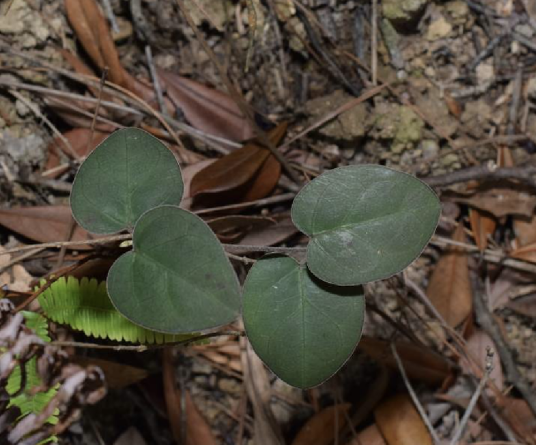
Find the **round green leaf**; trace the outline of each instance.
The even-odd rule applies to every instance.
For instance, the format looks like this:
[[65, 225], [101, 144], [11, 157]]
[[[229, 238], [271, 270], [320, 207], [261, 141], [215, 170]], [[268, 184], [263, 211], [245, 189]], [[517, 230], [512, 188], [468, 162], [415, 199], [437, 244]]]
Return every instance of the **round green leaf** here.
[[113, 265], [109, 272], [107, 283], [110, 299], [119, 312], [134, 323], [155, 331], [174, 334], [196, 332], [224, 325], [233, 321], [238, 314], [240, 306], [240, 287], [235, 273], [219, 241], [206, 223], [194, 214], [174, 206], [161, 206], [146, 212], [136, 224], [133, 235], [133, 250], [121, 256]]
[[127, 128], [115, 132], [99, 145], [82, 164], [73, 183], [71, 198], [71, 206], [74, 218], [82, 227], [91, 232], [99, 234], [109, 234], [132, 228], [143, 213], [152, 208], [162, 205], [179, 205], [183, 195], [183, 183], [179, 166], [173, 154], [157, 139], [145, 131], [134, 128]]
[[248, 337], [256, 353], [277, 376], [290, 385], [302, 388], [307, 388], [318, 385], [336, 373], [352, 354], [360, 338], [363, 326], [365, 301], [362, 287], [338, 287], [320, 281], [309, 272], [306, 267], [300, 265], [291, 257], [269, 256], [261, 259], [251, 269], [244, 285], [243, 318]]
[[292, 220], [299, 230], [311, 237], [307, 252], [307, 264], [312, 273], [322, 280], [340, 286], [356, 285], [389, 277], [402, 270], [418, 257], [434, 233], [440, 214], [440, 203], [434, 192], [423, 182], [411, 175], [375, 165], [342, 167], [326, 172], [305, 186], [295, 198], [292, 208]]

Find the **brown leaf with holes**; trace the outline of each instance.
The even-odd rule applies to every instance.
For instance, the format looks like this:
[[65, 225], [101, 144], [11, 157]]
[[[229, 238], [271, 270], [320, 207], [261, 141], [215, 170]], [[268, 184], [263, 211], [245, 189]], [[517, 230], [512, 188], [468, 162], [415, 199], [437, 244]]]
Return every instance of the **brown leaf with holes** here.
[[377, 425], [388, 445], [432, 445], [432, 439], [420, 415], [414, 406], [410, 397], [406, 394], [397, 394], [381, 404], [375, 409], [374, 414]]
[[192, 80], [157, 68], [158, 75], [169, 97], [176, 107], [180, 109], [192, 126], [207, 133], [235, 141], [243, 141], [251, 138], [255, 135], [253, 127], [230, 96], [222, 92]]
[[[468, 256], [466, 252], [463, 248], [452, 246], [448, 246], [443, 253], [438, 262], [432, 274], [427, 290], [427, 294], [431, 302], [449, 325], [455, 328], [468, 317], [472, 310], [472, 289], [469, 275]], [[458, 242], [466, 242], [463, 224], [460, 223], [452, 236], [452, 240]]]
[[291, 445], [331, 445], [335, 438], [347, 423], [347, 414], [351, 406], [348, 402], [344, 404], [334, 405], [323, 409], [309, 419], [299, 432]]
[[[224, 192], [237, 192], [232, 197], [234, 201], [247, 201], [263, 197], [270, 193], [279, 179], [281, 169], [274, 164], [279, 164], [274, 158], [274, 162], [270, 161], [263, 171], [262, 167], [272, 155], [268, 149], [263, 147], [254, 140], [246, 144], [242, 147], [224, 156], [195, 174], [190, 185], [190, 196], [194, 197], [201, 194], [220, 194]], [[282, 137], [286, 129], [286, 124], [280, 124], [268, 134], [272, 144], [276, 145]]]
[[[95, 238], [73, 221], [70, 208], [67, 206], [37, 206], [33, 207], [17, 207], [9, 209], [0, 209], [0, 224], [21, 235], [32, 240], [42, 243], [65, 241], [84, 241]], [[68, 248], [79, 250], [92, 248], [91, 246], [81, 244], [70, 246]], [[74, 223], [74, 230], [70, 238], [70, 227]]]
[[469, 209], [469, 219], [475, 242], [480, 251], [483, 252], [487, 248], [489, 236], [492, 236], [495, 231], [497, 223], [494, 217], [483, 212], [473, 209]]
[[[402, 361], [405, 370], [410, 379], [413, 379], [427, 383], [431, 385], [439, 385], [448, 377], [451, 372], [451, 368], [446, 360], [441, 356], [432, 351], [419, 346], [404, 342], [400, 342], [395, 344], [397, 352]], [[358, 345], [358, 349], [364, 352], [372, 358], [394, 370], [398, 371], [398, 367], [390, 346], [388, 341], [367, 337], [363, 337]]]

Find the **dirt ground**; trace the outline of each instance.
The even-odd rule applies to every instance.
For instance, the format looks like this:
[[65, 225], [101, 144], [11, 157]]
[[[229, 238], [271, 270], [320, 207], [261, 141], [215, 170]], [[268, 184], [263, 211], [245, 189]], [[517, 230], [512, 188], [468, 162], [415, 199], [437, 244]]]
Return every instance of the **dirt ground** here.
[[[79, 0], [1, 0], [0, 13], [0, 249], [67, 240], [80, 241], [68, 209], [71, 185], [80, 162], [110, 133], [121, 127], [140, 127], [165, 141], [179, 158], [187, 188], [195, 186], [192, 178], [215, 158], [226, 156], [255, 134], [254, 125], [267, 132], [279, 124], [288, 125], [285, 135], [274, 143], [287, 165], [263, 169], [266, 187], [248, 181], [245, 187], [198, 198], [185, 192], [184, 207], [200, 212], [207, 221], [223, 217], [212, 227], [223, 243], [298, 247], [306, 242], [290, 222], [290, 200], [303, 184], [327, 170], [344, 165], [379, 164], [414, 175], [431, 185], [442, 201], [442, 214], [435, 236], [419, 258], [401, 274], [366, 286], [367, 310], [362, 342], [339, 373], [319, 387], [304, 391], [285, 385], [262, 364], [243, 337], [224, 335], [200, 344], [145, 352], [65, 347], [69, 362], [102, 367], [109, 391], [96, 405], [88, 397], [76, 403], [86, 405], [75, 419], [61, 418], [60, 444], [314, 444], [536, 443], [536, 321], [536, 222], [534, 218], [536, 178], [536, 2], [532, 0], [247, 0]], [[45, 248], [0, 256], [0, 276], [3, 292], [18, 305], [28, 298], [40, 278], [68, 267], [95, 250]], [[55, 340], [95, 343], [95, 339], [52, 322]], [[247, 251], [232, 260], [240, 279], [260, 254]], [[232, 116], [240, 99], [250, 107], [251, 121]], [[91, 265], [77, 276], [101, 277], [109, 265]], [[476, 390], [483, 393], [475, 407], [469, 407]], [[229, 330], [242, 330], [238, 321]], [[29, 309], [40, 311], [35, 301]]]

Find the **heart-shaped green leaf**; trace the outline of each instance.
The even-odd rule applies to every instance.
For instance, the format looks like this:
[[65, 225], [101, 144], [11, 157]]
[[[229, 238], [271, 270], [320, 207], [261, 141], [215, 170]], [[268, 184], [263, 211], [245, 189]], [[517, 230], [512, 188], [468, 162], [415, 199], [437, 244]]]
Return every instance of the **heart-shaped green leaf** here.
[[411, 175], [375, 165], [342, 167], [326, 172], [304, 187], [295, 199], [292, 208], [292, 218], [295, 225], [304, 233], [311, 237], [307, 252], [307, 264], [312, 273], [324, 281], [342, 286], [356, 285], [389, 277], [402, 270], [418, 257], [434, 233], [440, 214], [440, 203], [433, 191], [424, 183]]
[[173, 155], [159, 140], [142, 130], [134, 128], [127, 128], [115, 132], [97, 147], [82, 164], [73, 183], [71, 198], [71, 206], [74, 218], [82, 227], [91, 232], [99, 234], [110, 234], [126, 229], [131, 229], [142, 214], [148, 210], [161, 205], [179, 205], [183, 195], [183, 183], [179, 166]]
[[146, 212], [138, 221], [133, 232], [133, 251], [123, 254], [113, 265], [109, 272], [107, 282], [110, 299], [119, 312], [134, 323], [155, 331], [174, 334], [196, 332], [224, 325], [233, 321], [238, 314], [240, 306], [240, 289], [236, 275], [219, 242], [206, 223], [194, 214], [174, 206], [161, 206]]
[[352, 354], [360, 338], [363, 326], [365, 301], [362, 287], [338, 287], [320, 281], [309, 272], [306, 267], [300, 265], [291, 257], [270, 256], [260, 259], [251, 269], [244, 285], [243, 318], [246, 331], [253, 348], [259, 356], [274, 373], [288, 384], [301, 388], [306, 388], [318, 385], [336, 373]]

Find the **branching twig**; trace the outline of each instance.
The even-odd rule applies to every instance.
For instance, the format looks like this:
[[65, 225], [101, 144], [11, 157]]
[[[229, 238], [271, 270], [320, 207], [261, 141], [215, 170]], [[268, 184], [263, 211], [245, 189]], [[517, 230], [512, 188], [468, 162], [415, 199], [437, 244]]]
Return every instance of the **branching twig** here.
[[469, 420], [471, 414], [489, 378], [491, 372], [493, 368], [492, 357], [493, 359], [493, 353], [488, 346], [487, 352], [486, 363], [486, 367], [484, 375], [481, 380], [476, 390], [471, 398], [463, 417], [449, 445], [457, 445], [462, 436], [465, 429]]
[[526, 401], [534, 415], [536, 415], [536, 398], [534, 392], [521, 375], [516, 365], [509, 346], [503, 336], [499, 327], [494, 319], [485, 302], [483, 297], [482, 290], [474, 279], [475, 289], [473, 293], [473, 299], [476, 317], [478, 322], [482, 328], [492, 339], [496, 346], [498, 354], [504, 367], [505, 378], [514, 385], [519, 391]]

